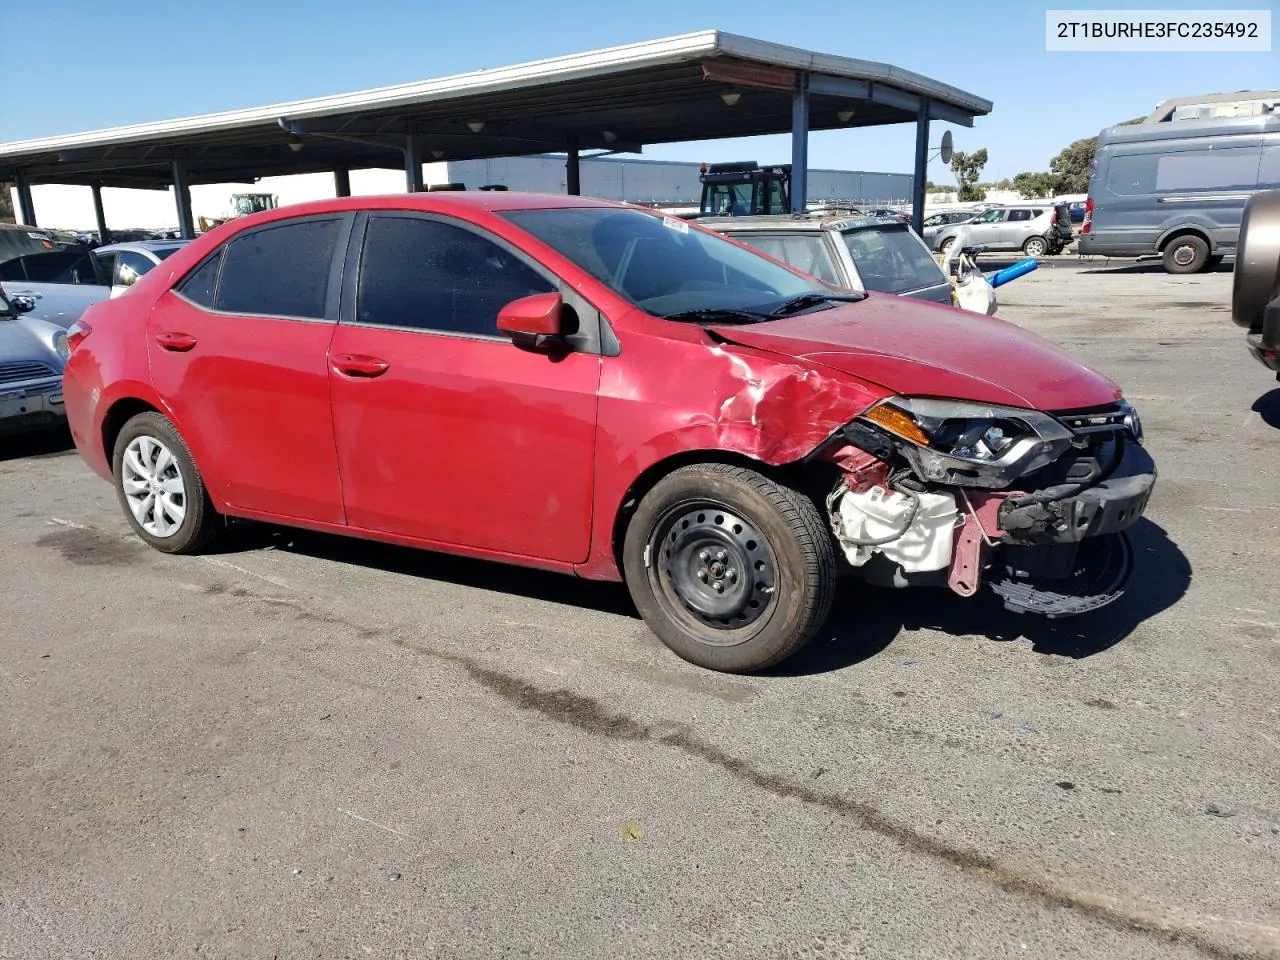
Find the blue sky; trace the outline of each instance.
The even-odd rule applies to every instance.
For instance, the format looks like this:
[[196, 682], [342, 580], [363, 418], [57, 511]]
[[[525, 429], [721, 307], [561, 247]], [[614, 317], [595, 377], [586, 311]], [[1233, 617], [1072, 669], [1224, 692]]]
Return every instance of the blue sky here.
[[[232, 0], [197, 4], [171, 0], [130, 0], [128, 4], [22, 3], [22, 15], [5, 17], [7, 49], [24, 67], [6, 70], [0, 113], [0, 142], [231, 109], [427, 78], [711, 28], [831, 53], [887, 62], [934, 77], [994, 101], [994, 111], [972, 129], [953, 128], [957, 150], [988, 149], [986, 180], [1043, 168], [1060, 148], [1113, 122], [1147, 114], [1157, 101], [1173, 96], [1280, 86], [1280, 50], [1264, 53], [1049, 53], [1044, 50], [1045, 8], [1124, 8], [1204, 9], [1210, 2], [1153, 4], [971, 0], [963, 3], [741, 0], [737, 3], [649, 0], [640, 3], [506, 0], [435, 2]], [[906, 125], [874, 130], [819, 133], [811, 138], [811, 166], [910, 172], [914, 129]], [[656, 159], [789, 161], [786, 137], [647, 147], [644, 156]], [[1243, 0], [1226, 8], [1267, 8], [1274, 0]], [[935, 161], [929, 178], [951, 183], [950, 171]], [[933, 124], [934, 143], [947, 125]]]

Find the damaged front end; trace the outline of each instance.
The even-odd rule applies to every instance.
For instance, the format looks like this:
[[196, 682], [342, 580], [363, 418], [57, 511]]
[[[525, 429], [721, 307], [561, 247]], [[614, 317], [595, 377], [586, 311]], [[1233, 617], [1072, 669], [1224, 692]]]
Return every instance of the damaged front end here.
[[869, 582], [884, 586], [945, 585], [962, 596], [972, 596], [985, 581], [1010, 610], [1060, 617], [1085, 613], [1110, 603], [1122, 594], [1132, 570], [1133, 554], [1125, 531], [1143, 515], [1156, 479], [1155, 462], [1141, 445], [1142, 429], [1135, 410], [1124, 400], [1103, 407], [1051, 413], [938, 398], [892, 397], [877, 404], [833, 435], [814, 455], [837, 465], [841, 477], [825, 498], [832, 531], [850, 565]]

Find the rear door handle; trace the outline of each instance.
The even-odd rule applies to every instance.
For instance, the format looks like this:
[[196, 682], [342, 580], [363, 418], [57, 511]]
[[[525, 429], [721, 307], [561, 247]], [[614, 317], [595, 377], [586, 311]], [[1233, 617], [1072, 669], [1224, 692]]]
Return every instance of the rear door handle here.
[[331, 365], [336, 372], [342, 375], [355, 378], [371, 378], [379, 376], [386, 372], [389, 367], [387, 362], [378, 358], [364, 355], [336, 355], [331, 358]]
[[177, 352], [185, 352], [191, 350], [197, 343], [196, 338], [188, 334], [177, 332], [164, 332], [156, 335], [156, 341], [162, 349]]

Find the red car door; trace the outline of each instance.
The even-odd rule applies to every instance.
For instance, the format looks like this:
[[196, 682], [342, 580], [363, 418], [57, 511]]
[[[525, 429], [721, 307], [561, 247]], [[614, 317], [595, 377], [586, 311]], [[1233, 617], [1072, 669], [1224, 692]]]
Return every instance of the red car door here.
[[329, 393], [327, 352], [337, 319], [338, 287], [329, 277], [338, 271], [351, 219], [349, 215], [328, 215], [261, 227], [235, 236], [158, 301], [148, 322], [147, 343], [153, 385], [169, 407], [211, 488], [236, 510], [302, 520], [342, 524], [343, 516]]
[[[364, 235], [357, 263], [344, 280], [343, 315], [330, 347], [330, 377], [344, 504], [351, 526], [518, 556], [573, 562], [585, 560], [589, 549], [597, 395], [601, 356], [589, 347], [555, 355], [520, 348], [496, 330], [499, 308], [520, 297], [564, 288], [507, 244], [453, 219], [388, 211], [372, 214], [355, 228]], [[581, 309], [584, 330], [599, 317]]]

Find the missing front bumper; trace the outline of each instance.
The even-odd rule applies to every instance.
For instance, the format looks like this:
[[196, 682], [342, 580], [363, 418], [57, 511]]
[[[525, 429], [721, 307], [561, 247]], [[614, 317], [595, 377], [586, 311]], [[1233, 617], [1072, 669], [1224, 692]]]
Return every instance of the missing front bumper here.
[[1107, 479], [1074, 495], [1061, 498], [1037, 501], [1034, 494], [1010, 497], [999, 509], [999, 525], [1006, 543], [1023, 546], [1078, 543], [1086, 539], [1121, 532], [1139, 520], [1146, 509], [1156, 478], [1156, 466], [1147, 451], [1137, 443], [1127, 443], [1121, 462]]

